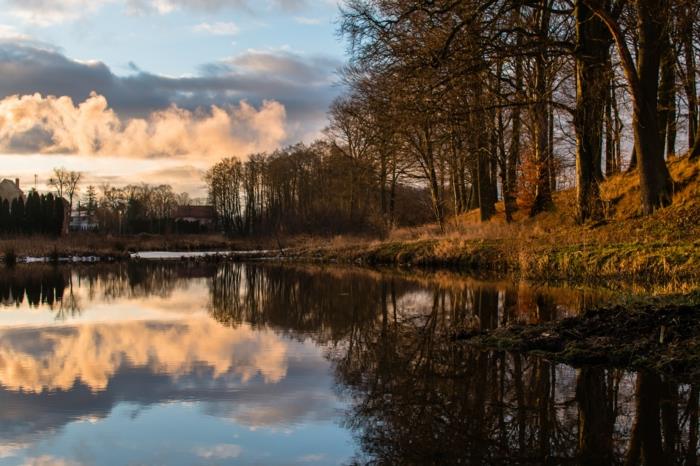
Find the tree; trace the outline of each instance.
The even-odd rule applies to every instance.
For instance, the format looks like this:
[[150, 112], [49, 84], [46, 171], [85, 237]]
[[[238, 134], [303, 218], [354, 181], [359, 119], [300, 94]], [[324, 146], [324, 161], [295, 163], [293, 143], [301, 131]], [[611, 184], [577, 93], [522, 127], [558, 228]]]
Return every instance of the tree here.
[[0, 233], [6, 234], [11, 232], [11, 222], [10, 205], [7, 199], [0, 199]]
[[88, 215], [94, 214], [97, 208], [97, 191], [94, 185], [89, 185], [86, 191], [84, 205], [85, 203], [85, 208]]
[[669, 0], [636, 0], [633, 10], [637, 35], [637, 58], [635, 62], [626, 37], [619, 21], [594, 0], [585, 0], [585, 4], [601, 19], [609, 30], [615, 42], [632, 99], [633, 125], [635, 140], [634, 149], [639, 169], [641, 211], [648, 215], [658, 208], [671, 204], [673, 183], [665, 161], [659, 121], [658, 106], [659, 73], [664, 44], [664, 34], [668, 34], [669, 16]]
[[58, 197], [68, 197], [69, 205], [70, 209], [72, 210], [74, 196], [79, 192], [79, 183], [82, 177], [82, 172], [69, 171], [62, 167], [53, 169], [53, 175], [49, 180], [49, 185], [54, 188]]
[[[582, 0], [576, 0], [574, 12], [576, 23], [576, 93], [577, 97], [575, 118], [576, 136], [577, 209], [577, 221], [583, 222], [590, 218], [598, 218], [601, 214], [601, 204], [597, 173], [600, 169], [604, 114], [610, 79], [609, 49], [612, 44], [612, 38], [605, 25]], [[597, 8], [605, 8], [605, 0], [587, 0], [596, 3]]]
[[18, 197], [13, 200], [11, 204], [11, 231], [17, 234], [21, 234], [25, 232], [25, 222], [24, 201], [22, 197]]

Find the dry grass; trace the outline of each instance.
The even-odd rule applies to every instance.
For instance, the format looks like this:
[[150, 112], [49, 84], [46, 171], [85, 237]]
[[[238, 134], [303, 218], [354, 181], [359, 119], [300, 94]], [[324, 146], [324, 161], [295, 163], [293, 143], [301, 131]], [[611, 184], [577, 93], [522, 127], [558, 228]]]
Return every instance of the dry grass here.
[[505, 223], [502, 203], [497, 205], [497, 215], [489, 222], [480, 222], [476, 210], [448, 220], [444, 233], [435, 225], [394, 230], [386, 240], [370, 242], [353, 238], [337, 238], [328, 244], [309, 244], [298, 252], [300, 257], [313, 257], [329, 260], [358, 262], [469, 266], [485, 270], [516, 272], [528, 278], [601, 280], [620, 278], [643, 282], [654, 282], [676, 288], [687, 287], [690, 280], [696, 282], [700, 276], [700, 164], [679, 157], [668, 164], [676, 185], [672, 206], [662, 209], [647, 217], [639, 216], [639, 185], [637, 174], [620, 174], [603, 183], [601, 189], [605, 214], [603, 221], [581, 225], [575, 224], [575, 192], [571, 190], [555, 193], [555, 209], [530, 219], [524, 209], [519, 210], [512, 224]]

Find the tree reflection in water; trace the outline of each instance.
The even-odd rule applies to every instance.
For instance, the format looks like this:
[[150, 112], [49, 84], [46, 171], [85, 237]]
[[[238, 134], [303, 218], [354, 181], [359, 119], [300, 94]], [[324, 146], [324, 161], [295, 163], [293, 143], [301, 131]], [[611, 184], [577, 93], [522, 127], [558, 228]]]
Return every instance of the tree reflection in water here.
[[498, 352], [482, 352], [451, 340], [450, 336], [467, 327], [493, 328], [514, 321], [533, 322], [558, 318], [567, 313], [574, 313], [591, 300], [586, 294], [564, 290], [539, 293], [524, 286], [492, 285], [466, 280], [434, 283], [396, 276], [348, 271], [223, 265], [211, 283], [211, 314], [228, 325], [244, 322], [273, 327], [297, 335], [311, 336], [329, 347], [328, 356], [334, 363], [338, 390], [350, 403], [344, 422], [354, 432], [362, 448], [354, 460], [356, 464], [417, 465], [486, 464], [697, 465], [698, 437], [698, 386], [666, 380], [653, 373], [635, 373], [603, 367], [570, 368], [537, 357]]
[[[131, 263], [74, 268], [49, 267], [21, 268], [0, 275], [0, 304], [16, 307], [26, 301], [31, 306], [45, 305], [57, 312], [70, 308], [72, 290], [81, 288], [84, 301], [169, 295], [187, 280], [199, 279], [208, 284], [208, 313], [224, 325], [249, 324], [255, 328], [268, 328], [299, 339], [310, 338], [325, 348], [335, 370], [336, 390], [349, 403], [342, 422], [355, 433], [360, 447], [355, 464], [400, 465], [502, 464], [661, 465], [698, 465], [698, 385], [674, 381], [649, 372], [637, 373], [602, 367], [573, 368], [522, 354], [479, 351], [451, 339], [456, 333], [476, 327], [489, 329], [515, 322], [533, 323], [574, 314], [600, 296], [587, 291], [558, 288], [534, 289], [524, 284], [488, 283], [450, 274], [418, 276], [338, 268], [239, 265]], [[78, 310], [81, 300], [73, 300]]]

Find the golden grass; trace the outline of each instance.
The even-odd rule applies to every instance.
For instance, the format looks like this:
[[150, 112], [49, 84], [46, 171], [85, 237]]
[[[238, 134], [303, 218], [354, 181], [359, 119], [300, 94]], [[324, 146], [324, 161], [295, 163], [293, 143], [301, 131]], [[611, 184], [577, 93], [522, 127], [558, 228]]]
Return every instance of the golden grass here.
[[555, 208], [531, 219], [524, 209], [517, 212], [513, 223], [505, 223], [502, 203], [497, 204], [497, 215], [490, 221], [480, 223], [477, 210], [447, 220], [444, 233], [435, 225], [397, 229], [381, 242], [349, 237], [334, 238], [329, 244], [308, 243], [297, 255], [338, 261], [438, 265], [458, 265], [487, 270], [516, 272], [527, 278], [540, 279], [566, 279], [603, 280], [615, 278], [669, 285], [673, 288], [682, 287], [700, 278], [700, 165], [685, 158], [670, 160], [669, 167], [676, 186], [672, 205], [645, 217], [639, 215], [639, 185], [637, 174], [619, 174], [601, 184], [601, 193], [605, 206], [605, 218], [600, 222], [578, 225], [575, 221], [575, 191], [571, 190], [555, 193]]

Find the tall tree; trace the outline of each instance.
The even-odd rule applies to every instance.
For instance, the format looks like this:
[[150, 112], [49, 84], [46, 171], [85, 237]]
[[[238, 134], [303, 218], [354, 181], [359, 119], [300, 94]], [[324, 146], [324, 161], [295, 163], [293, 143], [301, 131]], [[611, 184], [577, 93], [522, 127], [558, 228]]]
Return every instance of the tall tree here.
[[663, 39], [669, 24], [669, 0], [638, 0], [634, 3], [633, 10], [638, 40], [638, 48], [636, 63], [619, 20], [614, 17], [594, 0], [585, 0], [586, 5], [605, 23], [614, 39], [621, 61], [621, 65], [627, 81], [632, 100], [633, 118], [633, 126], [635, 141], [634, 148], [639, 169], [641, 211], [647, 215], [659, 208], [670, 204], [672, 200], [673, 183], [665, 161], [658, 116], [658, 97], [660, 64], [663, 51]]
[[[606, 26], [583, 0], [576, 0], [574, 12], [576, 23], [576, 90], [577, 96], [575, 120], [576, 132], [577, 211], [577, 218], [580, 223], [601, 215], [601, 205], [598, 173], [600, 169], [604, 115], [610, 80], [610, 60], [609, 51], [612, 44], [612, 38]], [[605, 0], [587, 0], [595, 3], [597, 8], [609, 11], [609, 2]]]

